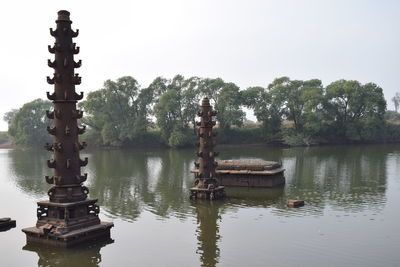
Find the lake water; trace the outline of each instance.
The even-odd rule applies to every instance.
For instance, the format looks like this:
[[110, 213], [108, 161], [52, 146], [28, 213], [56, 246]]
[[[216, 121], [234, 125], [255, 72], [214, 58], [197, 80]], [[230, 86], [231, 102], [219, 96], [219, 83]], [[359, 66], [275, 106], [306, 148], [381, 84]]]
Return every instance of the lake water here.
[[[88, 173], [87, 185], [91, 196], [99, 199], [102, 220], [115, 222], [111, 232], [113, 242], [70, 249], [58, 249], [42, 247], [25, 247], [25, 236], [20, 229], [36, 224], [36, 200], [46, 200], [48, 186], [43, 177], [52, 173], [44, 162], [52, 155], [42, 150], [0, 150], [0, 217], [11, 217], [17, 220], [17, 227], [5, 232], [0, 232], [0, 266], [212, 266], [396, 266], [400, 266], [400, 145], [370, 145], [366, 146], [332, 146], [308, 148], [232, 147], [219, 147], [220, 159], [259, 158], [283, 162], [287, 184], [283, 187], [272, 189], [240, 188], [226, 188], [227, 199], [212, 202], [204, 201], [190, 201], [188, 190], [193, 184], [192, 170], [195, 157], [193, 150], [135, 150], [91, 151], [83, 153], [82, 157], [89, 157], [89, 165], [82, 170]], [[305, 199], [306, 205], [300, 208], [287, 208], [284, 203], [288, 199]]]

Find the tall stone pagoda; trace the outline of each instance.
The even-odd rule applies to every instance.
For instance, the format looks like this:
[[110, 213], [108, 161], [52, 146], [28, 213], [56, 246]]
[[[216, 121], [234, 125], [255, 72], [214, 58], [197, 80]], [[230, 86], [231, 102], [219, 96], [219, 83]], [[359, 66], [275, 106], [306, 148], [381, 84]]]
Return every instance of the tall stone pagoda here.
[[76, 109], [77, 101], [83, 99], [83, 93], [77, 94], [74, 86], [81, 84], [81, 78], [73, 71], [81, 66], [81, 60], [74, 62], [74, 55], [79, 53], [79, 48], [72, 42], [72, 38], [77, 37], [79, 32], [71, 29], [70, 13], [64, 10], [60, 10], [56, 22], [57, 26], [56, 30], [50, 29], [50, 33], [55, 39], [54, 47], [48, 46], [48, 51], [56, 56], [54, 61], [48, 60], [48, 66], [54, 69], [54, 77], [47, 77], [47, 83], [54, 85], [54, 93], [47, 92], [48, 99], [53, 101], [54, 110], [46, 112], [47, 117], [53, 120], [53, 126], [47, 128], [49, 134], [53, 135], [53, 144], [46, 144], [45, 148], [53, 153], [54, 159], [48, 160], [47, 166], [54, 169], [54, 175], [50, 177], [46, 176], [46, 182], [52, 185], [48, 192], [49, 201], [42, 201], [38, 202], [36, 226], [21, 230], [27, 235], [27, 243], [42, 243], [62, 247], [66, 247], [96, 239], [110, 239], [110, 230], [114, 223], [101, 222], [98, 216], [99, 208], [96, 204], [97, 200], [88, 198], [89, 189], [82, 184], [87, 178], [87, 174], [81, 175], [80, 167], [87, 165], [89, 159], [80, 160], [79, 151], [85, 147], [86, 143], [79, 143], [78, 135], [85, 133], [85, 127], [78, 127], [77, 119], [82, 118], [83, 112]]
[[197, 113], [201, 120], [198, 124], [199, 128], [198, 132], [198, 136], [200, 140], [198, 144], [199, 148], [197, 153], [198, 159], [198, 163], [195, 163], [195, 167], [199, 169], [195, 171], [195, 187], [190, 189], [190, 198], [193, 199], [211, 199], [209, 200], [223, 198], [225, 194], [223, 186], [219, 186], [216, 176], [215, 169], [217, 165], [215, 158], [219, 153], [213, 151], [215, 144], [213, 138], [216, 134], [211, 131], [216, 122], [212, 120], [214, 115], [215, 117], [217, 112], [213, 111], [208, 98], [203, 98], [201, 105], [201, 110]]

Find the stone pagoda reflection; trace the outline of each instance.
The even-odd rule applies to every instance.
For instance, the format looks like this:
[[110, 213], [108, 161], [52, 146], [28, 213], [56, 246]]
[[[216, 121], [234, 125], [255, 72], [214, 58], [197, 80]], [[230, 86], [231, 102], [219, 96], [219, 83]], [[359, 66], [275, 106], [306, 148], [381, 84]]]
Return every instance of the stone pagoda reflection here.
[[54, 93], [47, 93], [48, 99], [53, 101], [54, 110], [46, 112], [47, 117], [54, 120], [53, 126], [47, 129], [50, 134], [54, 136], [52, 144], [46, 144], [46, 149], [52, 152], [55, 158], [47, 161], [48, 168], [54, 168], [54, 176], [46, 176], [46, 182], [52, 185], [48, 192], [49, 201], [42, 201], [38, 202], [36, 226], [23, 229], [27, 237], [27, 243], [41, 243], [65, 247], [96, 239], [110, 238], [110, 229], [114, 223], [101, 222], [98, 216], [99, 208], [96, 204], [97, 200], [88, 198], [89, 189], [82, 184], [87, 178], [87, 174], [81, 175], [80, 167], [87, 165], [88, 159], [81, 160], [78, 152], [87, 145], [79, 142], [78, 135], [83, 134], [86, 129], [78, 127], [77, 119], [82, 118], [83, 112], [76, 109], [77, 101], [83, 99], [83, 93], [77, 94], [74, 86], [81, 84], [81, 77], [73, 71], [81, 66], [81, 61], [75, 62], [74, 55], [79, 53], [79, 48], [71, 39], [77, 37], [79, 32], [71, 29], [72, 22], [68, 11], [63, 10], [58, 12], [57, 26], [56, 30], [50, 29], [50, 33], [55, 39], [55, 45], [48, 48], [49, 52], [55, 55], [55, 61], [48, 60], [48, 66], [54, 69], [54, 77], [47, 77], [47, 83], [54, 85]]
[[36, 252], [39, 258], [37, 264], [38, 267], [47, 267], [58, 266], [63, 267], [72, 266], [77, 267], [81, 266], [90, 267], [99, 267], [102, 260], [101, 252], [101, 248], [113, 242], [112, 240], [104, 240], [90, 246], [79, 246], [69, 249], [59, 249], [49, 248], [45, 246], [41, 246], [36, 244], [29, 244], [22, 248], [28, 251]]
[[218, 263], [220, 255], [220, 250], [218, 246], [218, 243], [220, 239], [218, 222], [220, 219], [219, 210], [221, 205], [216, 202], [210, 202], [198, 201], [196, 205], [197, 222], [198, 226], [197, 231], [198, 247], [196, 253], [200, 255], [201, 266], [206, 267], [215, 267]]

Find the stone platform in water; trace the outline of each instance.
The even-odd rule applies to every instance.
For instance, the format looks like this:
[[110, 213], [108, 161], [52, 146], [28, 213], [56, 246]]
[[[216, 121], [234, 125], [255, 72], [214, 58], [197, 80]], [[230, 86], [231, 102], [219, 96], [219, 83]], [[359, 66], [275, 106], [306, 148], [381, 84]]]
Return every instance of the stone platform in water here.
[[0, 231], [5, 231], [10, 229], [11, 228], [17, 227], [16, 226], [16, 222], [15, 220], [11, 220], [11, 218], [0, 218]]
[[287, 200], [286, 203], [287, 206], [290, 207], [300, 207], [304, 206], [305, 203], [304, 200]]
[[65, 234], [58, 234], [47, 233], [41, 229], [37, 227], [32, 227], [23, 229], [26, 235], [28, 245], [35, 244], [40, 244], [49, 245], [57, 247], [69, 247], [84, 243], [94, 243], [100, 241], [107, 240], [111, 240], [110, 235], [110, 230], [113, 224], [108, 222], [102, 222], [99, 224], [71, 231]]
[[26, 228], [21, 230], [26, 234], [28, 244], [35, 243], [50, 245], [60, 247], [69, 247], [83, 243], [89, 243], [96, 240], [105, 240], [110, 239], [110, 230], [114, 225], [110, 222], [101, 222], [98, 217], [99, 208], [96, 204], [97, 199], [88, 199], [83, 201], [68, 203], [58, 203], [47, 201], [42, 201], [38, 202], [38, 220], [35, 227]]
[[[231, 186], [254, 187], [273, 187], [285, 184], [284, 170], [280, 162], [268, 161], [255, 159], [241, 160], [225, 160], [217, 161], [216, 173], [219, 184], [223, 186]], [[194, 169], [193, 173], [197, 173], [199, 171]]]

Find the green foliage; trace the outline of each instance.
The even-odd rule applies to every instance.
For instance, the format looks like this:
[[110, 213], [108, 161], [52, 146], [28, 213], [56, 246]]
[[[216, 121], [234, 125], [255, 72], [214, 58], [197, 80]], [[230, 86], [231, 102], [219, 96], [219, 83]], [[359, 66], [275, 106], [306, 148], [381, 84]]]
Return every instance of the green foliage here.
[[214, 107], [217, 112], [216, 118], [219, 123], [219, 127], [222, 131], [226, 132], [230, 129], [232, 125], [242, 126], [245, 114], [241, 109], [241, 100], [239, 91], [239, 87], [232, 83], [225, 83], [219, 92], [215, 102], [215, 107]]
[[157, 123], [160, 129], [162, 138], [167, 142], [168, 142], [173, 130], [183, 128], [183, 123], [182, 112], [180, 102], [180, 92], [175, 89], [170, 89], [161, 96], [158, 103], [155, 105], [154, 109], [155, 115], [157, 119]]
[[19, 109], [13, 109], [9, 111], [4, 114], [3, 119], [3, 120], [9, 124], [11, 123], [12, 119], [18, 110]]
[[306, 141], [306, 140], [303, 134], [301, 133], [297, 133], [294, 131], [289, 133], [284, 134], [284, 144], [290, 146], [302, 146], [309, 145]]
[[[157, 124], [160, 129], [163, 140], [168, 144], [174, 144], [171, 146], [180, 146], [179, 144], [183, 142], [181, 133], [191, 125], [194, 126], [195, 124], [196, 113], [198, 112], [201, 95], [199, 91], [199, 86], [200, 78], [194, 77], [187, 79], [180, 75], [176, 75], [172, 80], [160, 79], [157, 80], [158, 87], [163, 89], [162, 92], [154, 106], [154, 114], [157, 120]], [[172, 133], [174, 135], [171, 140]]]
[[193, 133], [190, 129], [174, 129], [171, 134], [168, 140], [168, 145], [171, 147], [177, 148], [178, 147], [193, 146], [195, 139]]
[[262, 122], [263, 135], [264, 135], [266, 140], [271, 140], [276, 138], [280, 135], [280, 131], [282, 122], [282, 116], [281, 111], [279, 106], [277, 106], [277, 102], [272, 99], [272, 95], [266, 88], [260, 87], [251, 87], [241, 92], [242, 95], [243, 105], [250, 109], [252, 109], [258, 121]]
[[223, 131], [227, 134], [232, 125], [242, 126], [246, 114], [242, 111], [241, 107], [243, 104], [239, 87], [232, 83], [226, 83], [220, 78], [215, 79], [203, 79], [200, 83], [200, 91], [204, 97], [208, 97], [212, 102], [217, 113], [216, 119], [222, 131]]
[[399, 142], [400, 138], [400, 123], [387, 123], [386, 126], [385, 132], [386, 136], [385, 137], [385, 141], [390, 142]]
[[152, 97], [150, 90], [140, 90], [139, 85], [135, 79], [128, 76], [119, 78], [115, 81], [107, 80], [102, 89], [89, 93], [86, 100], [79, 104], [85, 110], [86, 114], [82, 122], [90, 127], [93, 131], [97, 131], [96, 136], [101, 138], [101, 143], [105, 145], [120, 146], [129, 143], [129, 141], [140, 135], [145, 133], [149, 124], [148, 117], [148, 106], [151, 101]]
[[7, 132], [0, 132], [0, 145], [9, 142], [10, 138], [10, 137]]
[[400, 105], [400, 94], [398, 91], [392, 99], [391, 99], [394, 104], [395, 108], [395, 112], [397, 113]]
[[[279, 77], [266, 87], [257, 86], [241, 90], [235, 83], [226, 82], [220, 78], [215, 79], [194, 77], [186, 78], [181, 75], [177, 75], [171, 79], [158, 77], [146, 88], [141, 88], [137, 81], [129, 76], [121, 77], [115, 81], [107, 80], [101, 89], [89, 93], [85, 101], [79, 103], [86, 113], [82, 121], [89, 128], [84, 138], [91, 145], [127, 147], [127, 146], [166, 145], [172, 147], [191, 146], [196, 139], [196, 117], [201, 99], [207, 96], [217, 113], [215, 130], [219, 132], [218, 143], [233, 143], [240, 144], [282, 140], [289, 145], [309, 145], [322, 143], [367, 142], [393, 140], [399, 135], [394, 123], [387, 124], [384, 120], [398, 120], [400, 115], [394, 111], [386, 113], [386, 102], [381, 88], [374, 83], [361, 84], [357, 81], [338, 80], [324, 87], [319, 79], [304, 80], [292, 80], [287, 77]], [[44, 110], [50, 107], [50, 102], [36, 100], [17, 110], [13, 110], [5, 114], [4, 119], [9, 122], [9, 132], [16, 144], [30, 145], [43, 143], [50, 138], [43, 129], [48, 122], [44, 115]], [[259, 123], [253, 128], [248, 123], [242, 128], [245, 118], [244, 107], [253, 111]]]
[[162, 139], [161, 136], [160, 131], [154, 130], [150, 130], [146, 132], [146, 134], [139, 136], [132, 141], [132, 143], [134, 146], [143, 147], [156, 147], [165, 146], [165, 144]]
[[244, 127], [240, 128], [234, 127], [229, 130], [229, 134], [224, 134], [224, 131], [221, 131], [221, 129], [217, 128], [215, 130], [218, 134], [216, 138], [218, 144], [248, 144], [261, 143], [265, 142], [265, 138], [263, 134], [263, 129], [259, 127]]
[[232, 83], [226, 83], [221, 79], [204, 79], [193, 77], [186, 79], [181, 75], [177, 75], [170, 80], [160, 77], [156, 78], [147, 88], [141, 89], [135, 80], [131, 77], [122, 77], [115, 82], [107, 80], [102, 89], [89, 93], [87, 99], [79, 105], [87, 112], [82, 122], [89, 126], [87, 138], [96, 144], [118, 146], [134, 145], [141, 137], [145, 137], [150, 129], [154, 126], [152, 121], [155, 117], [162, 142], [168, 146], [177, 147], [184, 146], [193, 143], [196, 123], [196, 115], [199, 109], [200, 100], [204, 97], [209, 97], [218, 113], [216, 120], [220, 129], [226, 133], [234, 126], [242, 126], [245, 114], [242, 110], [242, 99], [239, 87]]
[[[154, 111], [161, 134], [166, 143], [171, 144], [170, 139], [173, 132], [175, 134], [171, 140], [180, 140], [181, 132], [185, 129], [195, 126], [196, 115], [199, 110], [199, 103], [202, 97], [209, 97], [214, 104], [214, 108], [217, 112], [216, 119], [220, 129], [227, 133], [230, 129], [232, 125], [241, 126], [245, 115], [241, 108], [242, 102], [239, 87], [232, 83], [226, 83], [221, 79], [201, 79], [197, 77], [186, 79], [182, 75], [177, 75], [171, 80], [158, 81], [159, 84], [163, 82], [165, 86], [159, 86], [164, 89], [157, 102], [154, 107]], [[178, 141], [173, 141], [174, 144]]]
[[41, 146], [47, 142], [50, 142], [51, 138], [46, 130], [46, 126], [49, 126], [51, 123], [49, 119], [45, 116], [45, 111], [51, 109], [51, 102], [40, 99], [37, 99], [33, 101], [25, 104], [17, 111], [16, 111], [11, 120], [9, 124], [9, 129], [8, 131], [9, 135], [13, 137], [13, 141], [15, 145], [36, 146]]
[[397, 111], [387, 110], [384, 116], [384, 119], [390, 121], [400, 121], [400, 113], [396, 112]]
[[384, 116], [386, 108], [386, 102], [384, 98], [382, 89], [375, 84], [371, 83], [362, 85], [357, 81], [353, 81], [339, 80], [328, 85], [326, 91], [326, 100], [324, 104], [326, 112], [326, 119], [334, 122], [334, 126], [337, 131], [338, 137], [343, 140], [350, 140], [354, 141], [369, 140], [375, 138], [379, 136], [372, 137], [370, 131], [377, 134], [380, 132], [376, 129], [379, 125], [384, 126]]
[[[305, 81], [291, 80], [287, 77], [282, 77], [274, 80], [267, 88], [259, 87], [251, 87], [242, 92], [243, 105], [254, 110], [257, 119], [263, 123], [264, 129], [264, 135], [268, 141], [282, 135], [286, 144], [293, 145], [309, 145], [317, 143], [348, 142], [362, 142], [374, 140], [384, 140], [385, 124], [384, 117], [386, 106], [386, 102], [383, 95], [382, 89], [375, 84], [369, 83], [363, 85], [356, 81], [339, 80], [328, 85], [325, 91], [320, 80], [314, 79]], [[282, 127], [282, 120], [293, 122], [292, 126]]]
[[305, 81], [295, 80], [291, 80], [287, 77], [282, 77], [274, 80], [267, 88], [257, 87], [251, 87], [242, 92], [243, 102], [248, 108], [252, 108], [257, 119], [263, 123], [264, 133], [267, 139], [275, 139], [279, 137], [281, 133], [281, 128], [282, 120], [288, 120], [292, 121], [297, 135], [311, 137], [319, 131], [321, 126], [320, 123], [322, 106], [321, 104], [324, 92], [321, 81], [316, 79]]
[[321, 104], [323, 97], [323, 91], [322, 82], [316, 79], [305, 81], [295, 80], [291, 80], [287, 77], [283, 77], [274, 80], [268, 87], [272, 100], [284, 119], [292, 121], [297, 134], [307, 136], [311, 136], [318, 132], [320, 125], [315, 123], [321, 116]]

